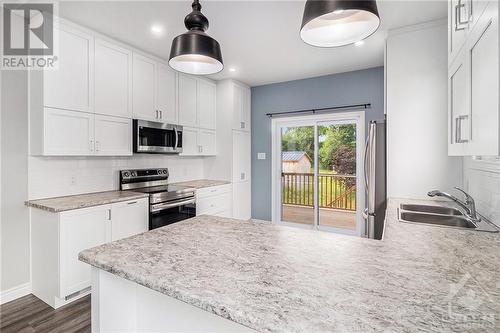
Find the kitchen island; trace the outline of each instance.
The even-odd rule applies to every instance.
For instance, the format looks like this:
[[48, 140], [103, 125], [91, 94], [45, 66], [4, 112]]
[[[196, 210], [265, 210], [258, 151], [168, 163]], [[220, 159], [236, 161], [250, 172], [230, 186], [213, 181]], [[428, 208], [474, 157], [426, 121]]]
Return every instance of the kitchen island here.
[[391, 200], [388, 208], [384, 238], [380, 241], [281, 226], [261, 222], [245, 221], [209, 216], [201, 216], [81, 252], [79, 259], [93, 266], [92, 322], [94, 331], [104, 330], [221, 331], [302, 332], [385, 332], [442, 331], [495, 332], [500, 326], [500, 235], [496, 234], [401, 223], [397, 221], [398, 200]]

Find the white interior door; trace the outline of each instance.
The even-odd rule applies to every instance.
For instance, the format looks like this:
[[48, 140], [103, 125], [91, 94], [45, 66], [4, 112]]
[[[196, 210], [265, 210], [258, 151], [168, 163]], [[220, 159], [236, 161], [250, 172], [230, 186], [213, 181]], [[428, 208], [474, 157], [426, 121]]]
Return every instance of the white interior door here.
[[365, 128], [363, 112], [351, 112], [353, 113], [318, 115], [273, 119], [273, 151], [272, 155], [273, 173], [273, 222], [361, 236], [363, 223], [361, 211], [364, 206], [364, 186], [360, 177], [363, 173], [362, 153], [364, 146], [364, 134]]

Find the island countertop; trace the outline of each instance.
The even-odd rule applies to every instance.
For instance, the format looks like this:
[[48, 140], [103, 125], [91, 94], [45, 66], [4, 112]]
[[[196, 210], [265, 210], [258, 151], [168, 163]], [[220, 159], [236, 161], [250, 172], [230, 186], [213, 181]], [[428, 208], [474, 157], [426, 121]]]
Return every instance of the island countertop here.
[[244, 221], [208, 216], [201, 216], [81, 252], [80, 260], [111, 273], [262, 332], [411, 332], [415, 331], [440, 332], [446, 331], [497, 332], [500, 325], [500, 235], [496, 234], [410, 224], [398, 222], [396, 211], [399, 201], [391, 200], [388, 206], [384, 239], [380, 241], [250, 221]]

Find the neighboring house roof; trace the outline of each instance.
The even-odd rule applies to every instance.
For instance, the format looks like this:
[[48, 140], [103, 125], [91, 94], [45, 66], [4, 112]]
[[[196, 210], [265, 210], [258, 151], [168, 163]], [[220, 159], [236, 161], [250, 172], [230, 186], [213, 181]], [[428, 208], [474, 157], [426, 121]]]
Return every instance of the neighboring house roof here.
[[310, 157], [305, 152], [301, 151], [288, 151], [286, 152], [282, 152], [282, 161], [285, 162], [297, 162], [305, 156], [309, 161], [311, 161]]

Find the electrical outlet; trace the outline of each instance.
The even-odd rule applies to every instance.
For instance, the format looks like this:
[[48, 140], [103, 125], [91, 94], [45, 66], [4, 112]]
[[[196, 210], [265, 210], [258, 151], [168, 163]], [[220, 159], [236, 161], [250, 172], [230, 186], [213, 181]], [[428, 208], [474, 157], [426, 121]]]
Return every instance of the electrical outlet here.
[[266, 158], [266, 153], [257, 153], [257, 159], [260, 160], [265, 160]]
[[71, 186], [75, 186], [77, 183], [76, 177], [74, 176], [72, 176], [70, 182], [70, 184]]

